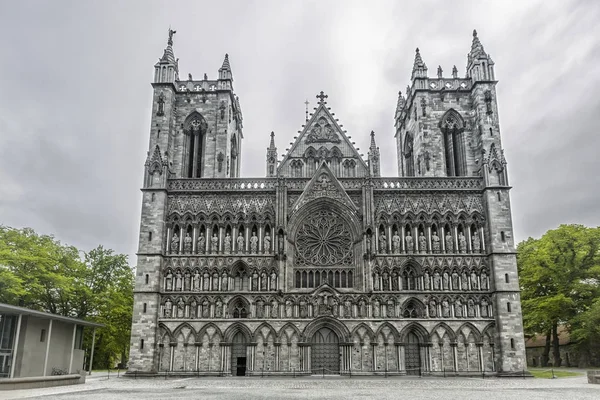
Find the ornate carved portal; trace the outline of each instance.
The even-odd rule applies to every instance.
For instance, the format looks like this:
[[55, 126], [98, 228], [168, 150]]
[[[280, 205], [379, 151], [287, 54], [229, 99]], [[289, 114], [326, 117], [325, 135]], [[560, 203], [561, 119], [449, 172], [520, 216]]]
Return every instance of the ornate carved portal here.
[[335, 332], [328, 328], [323, 327], [314, 334], [311, 347], [312, 347], [312, 353], [311, 368], [313, 373], [338, 373], [340, 369], [340, 363], [339, 340]]

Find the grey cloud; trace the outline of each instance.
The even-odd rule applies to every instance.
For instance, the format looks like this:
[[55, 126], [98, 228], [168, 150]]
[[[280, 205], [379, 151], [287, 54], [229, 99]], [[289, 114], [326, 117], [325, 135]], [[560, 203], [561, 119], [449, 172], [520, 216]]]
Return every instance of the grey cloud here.
[[599, 225], [598, 199], [597, 112], [600, 106], [594, 91], [600, 82], [599, 5], [597, 1], [444, 2], [272, 1], [172, 2], [142, 1], [105, 2], [87, 1], [15, 2], [3, 4], [0, 19], [0, 46], [3, 50], [0, 77], [0, 223], [16, 226], [29, 226], [86, 250], [101, 243], [131, 256], [136, 251], [140, 210], [140, 188], [148, 144], [153, 64], [162, 54], [169, 24], [176, 29], [175, 53], [180, 59], [181, 75], [215, 76], [226, 52], [230, 54], [236, 88], [244, 113], [243, 176], [265, 176], [264, 157], [270, 133], [274, 129], [280, 155], [304, 122], [304, 100], [315, 106], [315, 95], [322, 89], [329, 95], [328, 103], [364, 155], [368, 149], [370, 130], [374, 130], [382, 155], [382, 174], [397, 176], [393, 120], [398, 90], [404, 91], [410, 77], [415, 47], [420, 47], [431, 76], [439, 63], [448, 74], [455, 63], [463, 75], [473, 27], [477, 29], [483, 44], [496, 62], [501, 127], [511, 182], [516, 240], [539, 234], [565, 221]]

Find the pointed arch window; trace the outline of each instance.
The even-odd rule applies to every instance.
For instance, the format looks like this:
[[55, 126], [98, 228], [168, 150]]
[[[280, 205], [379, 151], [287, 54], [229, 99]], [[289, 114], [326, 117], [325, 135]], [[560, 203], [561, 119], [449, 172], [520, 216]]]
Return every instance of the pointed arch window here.
[[413, 149], [414, 143], [413, 137], [411, 133], [407, 133], [405, 138], [404, 149], [404, 153], [406, 169], [406, 176], [415, 176], [414, 164], [414, 153]]
[[465, 140], [463, 133], [465, 129], [465, 124], [463, 119], [459, 113], [453, 109], [449, 109], [442, 117], [440, 121], [439, 126], [443, 134], [444, 151], [446, 167], [446, 172], [447, 176], [463, 176], [467, 175]]
[[203, 116], [197, 112], [193, 112], [186, 119], [183, 126], [186, 139], [184, 149], [185, 170], [183, 175], [189, 178], [198, 178], [202, 177], [204, 149], [205, 145], [205, 136], [207, 129], [207, 123]]

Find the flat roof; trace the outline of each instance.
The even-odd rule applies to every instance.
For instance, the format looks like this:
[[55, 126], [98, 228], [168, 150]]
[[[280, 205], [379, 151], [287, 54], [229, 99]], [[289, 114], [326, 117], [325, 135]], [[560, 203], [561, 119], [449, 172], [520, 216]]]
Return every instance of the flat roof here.
[[86, 321], [81, 319], [63, 316], [51, 313], [34, 310], [28, 308], [11, 305], [3, 303], [0, 303], [0, 313], [5, 313], [21, 315], [29, 315], [42, 318], [56, 320], [75, 324], [80, 325], [94, 327], [103, 327], [106, 325], [97, 323], [91, 322]]

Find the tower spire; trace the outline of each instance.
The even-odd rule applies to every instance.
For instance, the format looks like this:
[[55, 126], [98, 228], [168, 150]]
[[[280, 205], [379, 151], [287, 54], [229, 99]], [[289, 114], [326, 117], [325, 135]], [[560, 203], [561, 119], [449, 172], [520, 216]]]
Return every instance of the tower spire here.
[[370, 150], [373, 151], [377, 149], [377, 148], [375, 140], [375, 135], [373, 129], [370, 134], [371, 139], [370, 146]]
[[467, 76], [471, 78], [474, 81], [490, 81], [495, 79], [494, 74], [494, 63], [490, 55], [486, 53], [482, 44], [479, 38], [476, 30], [473, 30], [473, 37], [470, 51], [467, 56]]
[[380, 155], [379, 148], [376, 146], [374, 130], [370, 134], [371, 140], [368, 155], [369, 167], [370, 175], [374, 177], [380, 177], [380, 167], [379, 163], [380, 159]]
[[420, 52], [419, 48], [416, 48], [415, 57], [413, 65], [413, 67], [411, 79], [418, 78], [416, 77], [421, 77], [426, 78], [427, 76], [427, 67], [422, 58]]
[[231, 68], [229, 60], [228, 54], [225, 54], [224, 60], [222, 66], [218, 69], [219, 75], [219, 80], [228, 80], [233, 81], [232, 71]]
[[178, 62], [174, 55], [173, 48], [173, 35], [177, 32], [169, 27], [168, 34], [168, 39], [166, 48], [164, 50], [163, 55], [155, 66], [155, 77], [154, 82], [157, 83], [173, 82], [179, 79], [178, 70]]
[[270, 135], [270, 144], [267, 150], [267, 177], [275, 177], [276, 175], [277, 153], [277, 149], [275, 145], [274, 137], [275, 135], [273, 130]]

